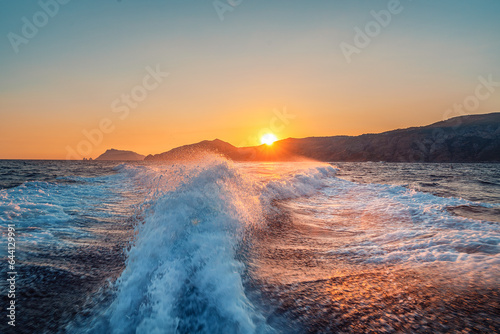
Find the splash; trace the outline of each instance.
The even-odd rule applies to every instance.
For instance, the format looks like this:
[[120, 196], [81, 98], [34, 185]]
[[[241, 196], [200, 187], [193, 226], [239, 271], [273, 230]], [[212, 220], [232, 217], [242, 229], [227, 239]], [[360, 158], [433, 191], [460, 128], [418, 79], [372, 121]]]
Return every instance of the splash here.
[[181, 333], [266, 333], [273, 332], [258, 309], [248, 298], [244, 287], [245, 265], [241, 259], [242, 245], [249, 240], [250, 231], [257, 228], [265, 222], [263, 218], [272, 199], [299, 196], [313, 192], [320, 186], [320, 179], [336, 171], [331, 167], [306, 165], [277, 173], [280, 168], [276, 164], [269, 166], [271, 178], [263, 172], [258, 176], [239, 172], [249, 166], [231, 163], [220, 157], [207, 155], [201, 160], [179, 164], [140, 166], [120, 165], [117, 169], [136, 181], [140, 186], [150, 188], [144, 202], [144, 222], [138, 225], [134, 242], [129, 251], [125, 270], [115, 284], [116, 294], [112, 303], [100, 318], [93, 321], [90, 332], [113, 333], [154, 333], [158, 332]]

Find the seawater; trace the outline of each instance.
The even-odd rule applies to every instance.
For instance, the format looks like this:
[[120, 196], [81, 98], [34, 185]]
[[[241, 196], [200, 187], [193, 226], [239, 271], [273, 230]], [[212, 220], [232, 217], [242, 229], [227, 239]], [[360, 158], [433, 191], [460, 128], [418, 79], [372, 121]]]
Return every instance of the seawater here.
[[[491, 164], [291, 163], [234, 163], [217, 156], [207, 155], [200, 160], [184, 163], [27, 161], [0, 161], [0, 253], [3, 265], [7, 265], [7, 223], [16, 225], [17, 306], [17, 333], [246, 333], [407, 332], [493, 331], [499, 329], [498, 302], [500, 260], [499, 252], [500, 165]], [[9, 298], [2, 294], [1, 307], [4, 311]], [[3, 333], [11, 330], [3, 320], [0, 324]]]

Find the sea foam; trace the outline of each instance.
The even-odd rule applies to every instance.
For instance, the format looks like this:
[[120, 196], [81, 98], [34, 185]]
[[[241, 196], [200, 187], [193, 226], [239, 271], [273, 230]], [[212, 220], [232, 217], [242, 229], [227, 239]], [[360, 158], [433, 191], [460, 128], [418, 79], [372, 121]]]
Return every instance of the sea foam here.
[[262, 172], [259, 177], [239, 173], [249, 166], [231, 163], [219, 157], [206, 156], [203, 160], [187, 163], [135, 167], [123, 165], [117, 169], [133, 178], [142, 186], [151, 189], [145, 200], [143, 220], [137, 227], [135, 240], [127, 254], [126, 268], [114, 286], [116, 292], [114, 299], [102, 316], [94, 321], [89, 332], [134, 333], [154, 333], [158, 332], [187, 333], [264, 333], [271, 332], [259, 310], [248, 298], [244, 289], [243, 274], [245, 266], [237, 256], [242, 243], [247, 242], [248, 230], [258, 228], [263, 222], [263, 216], [273, 199], [291, 198], [313, 193], [321, 187], [321, 179], [333, 175], [336, 170], [330, 166], [309, 165], [284, 171], [279, 165], [267, 166], [273, 171], [267, 176]]

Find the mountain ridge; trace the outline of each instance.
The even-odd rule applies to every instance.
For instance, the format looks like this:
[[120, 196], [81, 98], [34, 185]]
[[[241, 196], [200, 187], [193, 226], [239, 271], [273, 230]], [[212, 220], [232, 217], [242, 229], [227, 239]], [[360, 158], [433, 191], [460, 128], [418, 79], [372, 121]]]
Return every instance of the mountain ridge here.
[[263, 145], [248, 147], [236, 147], [219, 139], [202, 141], [197, 143], [177, 147], [162, 153], [145, 156], [144, 161], [164, 161], [187, 160], [195, 159], [206, 152], [216, 153], [235, 161], [297, 161], [311, 159], [321, 161], [377, 161], [400, 162], [500, 162], [500, 111], [495, 113], [461, 116], [423, 126], [392, 130], [379, 133], [371, 133], [354, 136], [331, 136], [296, 138], [289, 138], [277, 141], [271, 146]]
[[145, 156], [132, 151], [123, 150], [119, 150], [112, 148], [107, 150], [102, 154], [94, 160], [107, 161], [133, 161], [144, 160]]

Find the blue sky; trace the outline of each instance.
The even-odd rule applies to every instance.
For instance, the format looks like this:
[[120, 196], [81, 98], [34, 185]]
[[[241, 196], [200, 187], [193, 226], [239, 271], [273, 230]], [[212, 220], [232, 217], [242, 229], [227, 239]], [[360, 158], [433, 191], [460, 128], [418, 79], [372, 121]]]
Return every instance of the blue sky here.
[[[72, 1], [59, 6], [59, 11], [15, 52], [8, 38], [9, 32], [22, 36], [23, 16], [33, 23], [33, 15], [42, 10], [38, 1], [1, 1], [0, 26], [0, 70], [2, 74], [0, 81], [0, 158], [27, 157], [63, 158], [68, 145], [77, 145], [82, 139], [82, 130], [95, 128], [103, 117], [114, 117], [109, 105], [119, 96], [141, 82], [147, 67], [159, 66], [170, 74], [125, 120], [114, 120], [116, 129], [95, 146], [91, 155], [97, 155], [109, 147], [131, 149], [144, 153], [157, 153], [179, 145], [217, 137], [235, 144], [251, 141], [260, 130], [267, 127], [274, 108], [286, 108], [297, 117], [277, 137], [301, 137], [317, 135], [358, 134], [431, 123], [443, 119], [447, 109], [474, 93], [479, 76], [490, 76], [500, 83], [500, 1], [400, 1], [401, 12], [391, 16], [391, 21], [348, 63], [340, 47], [341, 42], [354, 44], [355, 27], [362, 29], [374, 19], [370, 11], [387, 10], [390, 1], [285, 1], [243, 0], [220, 19], [211, 1], [130, 0], [114, 1]], [[500, 110], [500, 88], [469, 113], [482, 113]], [[32, 144], [35, 139], [44, 150]]]

